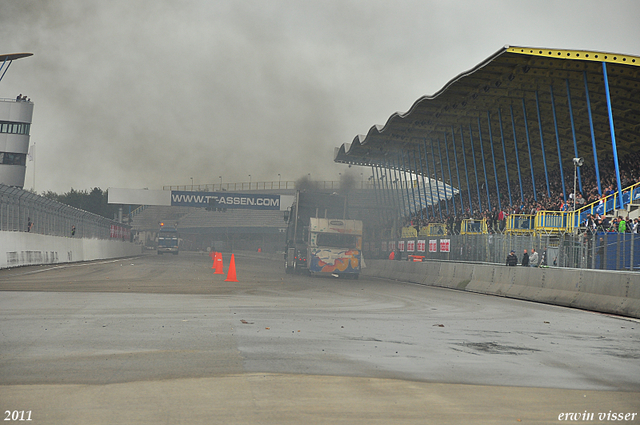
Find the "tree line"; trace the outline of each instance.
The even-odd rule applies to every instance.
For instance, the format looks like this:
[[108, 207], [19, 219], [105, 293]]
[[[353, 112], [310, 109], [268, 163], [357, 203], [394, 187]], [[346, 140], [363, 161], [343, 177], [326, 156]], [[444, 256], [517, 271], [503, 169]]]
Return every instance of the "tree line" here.
[[102, 191], [99, 187], [95, 187], [89, 191], [85, 190], [76, 190], [72, 188], [68, 193], [58, 194], [52, 191], [43, 192], [42, 196], [55, 201], [110, 219], [118, 218], [118, 211], [120, 206], [115, 204], [108, 204], [108, 190]]

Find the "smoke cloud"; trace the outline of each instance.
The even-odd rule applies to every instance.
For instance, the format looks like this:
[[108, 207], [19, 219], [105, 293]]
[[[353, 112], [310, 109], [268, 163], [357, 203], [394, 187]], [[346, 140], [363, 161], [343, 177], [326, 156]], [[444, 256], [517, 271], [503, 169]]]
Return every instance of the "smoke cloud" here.
[[345, 174], [346, 166], [333, 163], [333, 150], [376, 124], [384, 124], [392, 112], [407, 111], [418, 97], [437, 92], [452, 78], [482, 61], [505, 44], [599, 50], [638, 54], [639, 27], [635, 23], [640, 7], [636, 1], [528, 2], [526, 15], [506, 1], [471, 2], [329, 0], [325, 1], [145, 0], [6, 0], [0, 11], [1, 53], [32, 52], [35, 56], [15, 61], [0, 84], [0, 97], [13, 98], [23, 92], [35, 103], [30, 142], [36, 143], [36, 162], [28, 162], [26, 189], [35, 183], [36, 191], [117, 187], [158, 189], [165, 185], [199, 184], [229, 182], [265, 181], [294, 180], [297, 176], [311, 174], [313, 180], [338, 180], [338, 173]]

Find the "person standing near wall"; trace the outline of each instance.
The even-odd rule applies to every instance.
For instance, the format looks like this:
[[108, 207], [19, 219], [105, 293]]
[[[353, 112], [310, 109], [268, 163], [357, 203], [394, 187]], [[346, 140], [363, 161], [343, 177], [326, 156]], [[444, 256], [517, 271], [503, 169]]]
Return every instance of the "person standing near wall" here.
[[529, 260], [529, 255], [526, 249], [525, 248], [523, 255], [521, 265], [528, 268], [530, 259]]
[[517, 266], [518, 260], [517, 255], [516, 257], [515, 251], [512, 250], [509, 254], [506, 259], [506, 265], [509, 266]]
[[624, 233], [626, 232], [627, 224], [624, 218], [622, 216], [619, 220], [618, 225], [618, 229], [617, 229], [619, 233]]
[[538, 254], [535, 250], [534, 248], [533, 250], [532, 248], [530, 258], [529, 256], [530, 267], [537, 267], [538, 265], [538, 258], [539, 260]]

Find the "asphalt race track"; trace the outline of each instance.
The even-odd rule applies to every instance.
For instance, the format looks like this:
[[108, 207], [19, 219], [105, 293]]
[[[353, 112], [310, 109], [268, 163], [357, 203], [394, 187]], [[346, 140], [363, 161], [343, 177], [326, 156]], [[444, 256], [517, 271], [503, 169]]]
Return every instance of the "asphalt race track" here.
[[[640, 393], [640, 321], [522, 301], [376, 279], [349, 280], [284, 274], [281, 262], [256, 255], [235, 254], [238, 282], [225, 282], [230, 254], [224, 254], [224, 275], [215, 275], [209, 255], [202, 253], [183, 253], [177, 256], [147, 255], [135, 258], [53, 266], [27, 267], [0, 271], [0, 409], [9, 424], [14, 411], [29, 412], [32, 424], [439, 424], [556, 423], [579, 414], [586, 423], [639, 423]], [[621, 414], [622, 421], [611, 420]]]

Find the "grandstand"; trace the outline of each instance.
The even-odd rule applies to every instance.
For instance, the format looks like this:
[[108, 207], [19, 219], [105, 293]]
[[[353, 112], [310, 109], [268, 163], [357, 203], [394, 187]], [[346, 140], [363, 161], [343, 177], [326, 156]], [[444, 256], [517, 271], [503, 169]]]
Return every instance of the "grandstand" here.
[[[630, 258], [609, 268], [635, 268], [640, 266], [640, 247], [633, 235], [638, 231], [640, 163], [640, 57], [615, 53], [506, 46], [474, 68], [455, 77], [434, 95], [420, 97], [406, 113], [394, 113], [383, 126], [372, 126], [368, 132], [337, 148], [333, 161], [371, 168], [380, 206], [393, 208], [401, 224], [388, 225], [390, 238], [371, 242], [377, 251], [390, 251], [389, 246], [404, 246], [402, 225], [419, 229], [435, 223], [445, 224], [449, 236], [463, 233], [465, 238], [484, 235], [503, 235], [511, 241], [491, 255], [493, 247], [485, 246], [476, 257], [499, 263], [518, 238], [530, 238], [526, 246], [546, 247], [551, 244], [558, 250], [558, 265], [595, 267], [605, 255], [597, 248], [600, 241], [609, 247], [610, 256]], [[447, 240], [445, 252], [437, 251], [437, 258], [455, 258], [466, 259], [462, 254], [469, 240]], [[457, 189], [424, 205], [414, 199], [430, 200], [443, 184]], [[603, 233], [619, 232], [626, 227], [631, 239], [619, 241]], [[493, 238], [481, 243], [493, 243], [498, 239]], [[400, 177], [390, 181], [389, 175]]]

